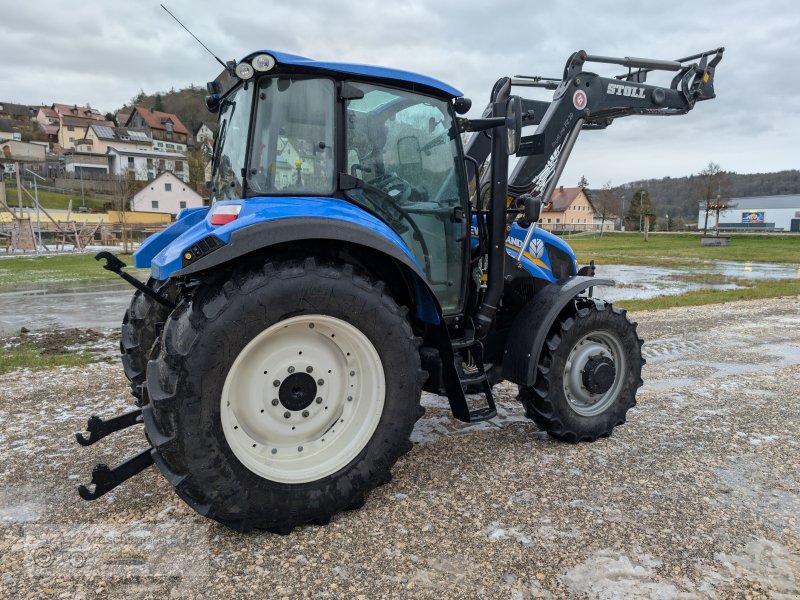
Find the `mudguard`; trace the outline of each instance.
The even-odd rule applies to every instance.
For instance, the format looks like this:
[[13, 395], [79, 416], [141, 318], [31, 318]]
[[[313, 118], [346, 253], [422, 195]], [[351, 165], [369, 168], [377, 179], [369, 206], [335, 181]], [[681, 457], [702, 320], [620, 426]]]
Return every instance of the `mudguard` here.
[[559, 314], [569, 301], [586, 289], [596, 286], [614, 286], [614, 280], [582, 276], [575, 276], [560, 282], [549, 285], [536, 294], [520, 311], [515, 318], [506, 345], [503, 362], [503, 378], [522, 386], [531, 386], [535, 383], [536, 369], [547, 335]]

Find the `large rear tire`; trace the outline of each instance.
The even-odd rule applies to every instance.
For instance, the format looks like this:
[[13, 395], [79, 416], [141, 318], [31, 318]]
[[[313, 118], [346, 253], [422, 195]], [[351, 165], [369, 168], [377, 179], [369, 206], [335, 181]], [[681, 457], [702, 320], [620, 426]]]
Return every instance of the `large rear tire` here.
[[570, 442], [591, 441], [610, 435], [615, 427], [625, 423], [627, 411], [635, 405], [636, 390], [642, 385], [641, 370], [645, 361], [641, 355], [642, 340], [636, 334], [636, 324], [627, 319], [626, 313], [601, 300], [591, 299], [576, 299], [572, 315], [558, 321], [552, 329], [543, 349], [537, 369], [537, 378], [534, 387], [520, 387], [519, 397], [526, 409], [526, 415], [551, 436]]
[[234, 271], [224, 283], [202, 285], [191, 302], [181, 303], [166, 323], [157, 357], [148, 364], [147, 387], [150, 403], [144, 407], [144, 419], [155, 462], [181, 498], [200, 513], [242, 532], [255, 528], [286, 534], [298, 525], [310, 522], [324, 524], [339, 511], [362, 506], [366, 492], [391, 479], [391, 466], [412, 447], [409, 436], [417, 419], [424, 413], [419, 403], [425, 374], [420, 369], [418, 343], [406, 318], [407, 309], [398, 306], [383, 285], [349, 266], [309, 259]]

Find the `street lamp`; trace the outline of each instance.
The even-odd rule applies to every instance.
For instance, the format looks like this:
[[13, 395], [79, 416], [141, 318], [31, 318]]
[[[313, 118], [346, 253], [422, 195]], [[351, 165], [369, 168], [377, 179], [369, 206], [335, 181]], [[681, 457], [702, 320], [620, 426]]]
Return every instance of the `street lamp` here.
[[641, 190], [637, 193], [639, 194], [640, 202], [640, 226], [639, 230], [641, 233], [642, 229], [642, 225], [643, 213], [642, 215], [643, 207], [643, 195]]

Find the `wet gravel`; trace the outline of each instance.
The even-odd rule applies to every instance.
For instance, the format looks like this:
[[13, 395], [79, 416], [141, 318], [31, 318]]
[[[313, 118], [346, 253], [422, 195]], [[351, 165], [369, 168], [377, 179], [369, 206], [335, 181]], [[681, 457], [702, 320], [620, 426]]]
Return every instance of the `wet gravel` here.
[[90, 414], [115, 415], [131, 405], [120, 365], [100, 363], [78, 368], [0, 375], [0, 552], [3, 556], [0, 598], [257, 597], [364, 598], [383, 597], [795, 598], [800, 596], [800, 405], [800, 297], [634, 314], [648, 359], [638, 405], [611, 438], [572, 446], [552, 440], [525, 419], [511, 386], [498, 386], [500, 414], [491, 422], [465, 426], [449, 418], [446, 400], [426, 395], [427, 412], [413, 433], [415, 448], [394, 467], [394, 480], [369, 494], [365, 508], [339, 515], [327, 526], [303, 526], [286, 538], [264, 533], [237, 534], [198, 516], [181, 502], [153, 467], [91, 504], [78, 499], [74, 485], [88, 482], [92, 466], [99, 461], [114, 463], [146, 446], [140, 428], [129, 429], [82, 449], [72, 438]]

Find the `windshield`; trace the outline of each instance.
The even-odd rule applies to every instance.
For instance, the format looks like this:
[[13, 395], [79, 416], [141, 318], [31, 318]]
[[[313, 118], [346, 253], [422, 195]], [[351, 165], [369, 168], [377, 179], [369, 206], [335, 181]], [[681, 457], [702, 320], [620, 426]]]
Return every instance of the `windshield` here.
[[436, 98], [387, 87], [351, 82], [352, 86], [365, 93], [362, 98], [347, 101], [346, 116], [345, 156], [347, 173], [363, 181], [361, 187], [346, 191], [349, 198], [377, 213], [399, 233], [416, 257], [445, 311], [456, 308], [460, 302], [464, 268], [462, 243], [464, 239], [459, 211], [466, 213], [463, 161], [459, 159], [458, 133], [447, 102]]
[[263, 77], [258, 84], [258, 101], [248, 184], [249, 194], [295, 194], [328, 195], [334, 192], [334, 81], [326, 79], [284, 77]]
[[243, 172], [245, 165], [247, 139], [251, 107], [253, 85], [248, 85], [246, 90], [243, 86], [232, 93], [223, 100], [220, 109], [218, 134], [212, 167], [212, 201], [236, 199], [243, 198]]

